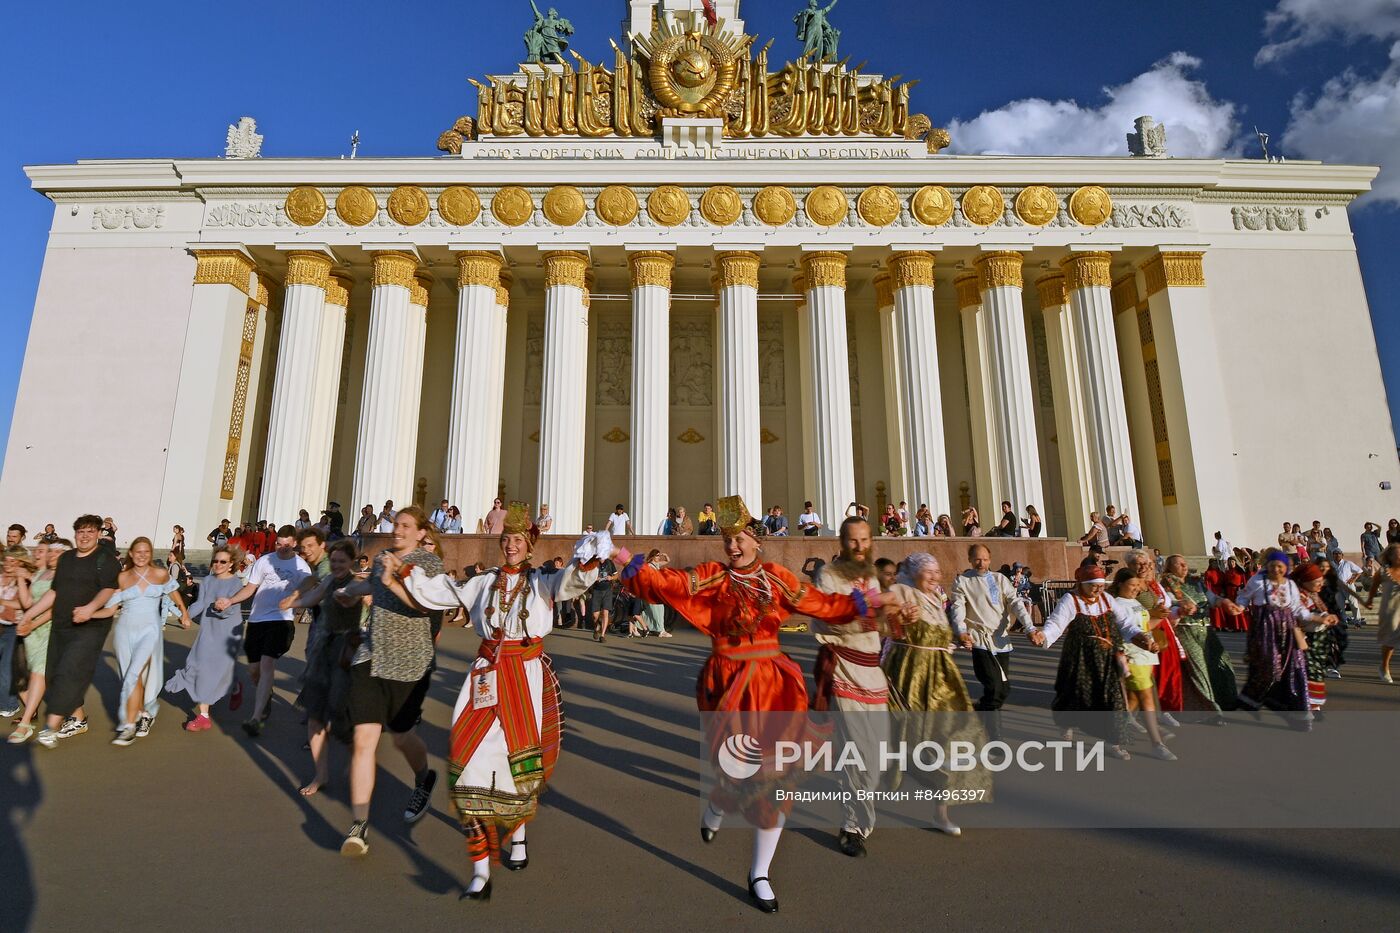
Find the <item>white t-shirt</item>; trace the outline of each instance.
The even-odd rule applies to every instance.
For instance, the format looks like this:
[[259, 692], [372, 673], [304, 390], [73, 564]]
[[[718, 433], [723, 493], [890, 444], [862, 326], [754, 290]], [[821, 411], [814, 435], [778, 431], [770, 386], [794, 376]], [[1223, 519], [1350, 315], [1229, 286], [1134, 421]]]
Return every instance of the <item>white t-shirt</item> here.
[[820, 525], [821, 521], [820, 516], [813, 511], [802, 513], [798, 518], [799, 528], [810, 525]]
[[294, 554], [290, 559], [279, 558], [275, 551], [257, 558], [248, 575], [247, 583], [259, 587], [253, 597], [249, 622], [278, 621], [293, 621], [293, 610], [281, 610], [278, 604], [295, 590], [301, 582], [312, 575], [310, 568], [300, 556]]
[[627, 526], [630, 522], [630, 518], [625, 512], [620, 514], [616, 513], [610, 514], [607, 522], [610, 533], [615, 536], [623, 536], [627, 534]]

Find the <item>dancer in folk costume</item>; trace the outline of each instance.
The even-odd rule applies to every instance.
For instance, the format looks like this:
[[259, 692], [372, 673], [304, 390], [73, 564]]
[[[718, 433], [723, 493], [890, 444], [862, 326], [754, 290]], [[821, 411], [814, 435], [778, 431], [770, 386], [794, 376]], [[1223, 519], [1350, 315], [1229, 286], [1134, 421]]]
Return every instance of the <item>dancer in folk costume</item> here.
[[1290, 578], [1298, 587], [1301, 604], [1313, 612], [1313, 618], [1303, 625], [1307, 647], [1305, 658], [1308, 694], [1308, 709], [1315, 717], [1320, 716], [1326, 701], [1326, 684], [1327, 670], [1333, 667], [1337, 644], [1333, 634], [1339, 618], [1329, 611], [1322, 598], [1321, 593], [1326, 573], [1318, 563], [1304, 563], [1292, 572]]
[[529, 505], [515, 502], [510, 505], [500, 539], [503, 565], [458, 583], [445, 575], [430, 577], [412, 567], [394, 568], [392, 558], [384, 558], [394, 573], [393, 589], [401, 598], [427, 610], [464, 609], [481, 640], [478, 655], [455, 704], [449, 757], [450, 793], [466, 832], [474, 873], [466, 893], [470, 899], [487, 900], [491, 894], [490, 861], [495, 856], [507, 870], [518, 871], [528, 867], [525, 826], [537, 813], [538, 801], [558, 759], [562, 719], [560, 686], [542, 642], [551, 633], [554, 602], [580, 597], [597, 578], [599, 561], [612, 556], [612, 540], [606, 532], [583, 536], [577, 544], [572, 560], [558, 572], [544, 573], [528, 561], [539, 531], [531, 522]]
[[656, 552], [647, 557], [622, 554], [624, 587], [649, 603], [666, 603], [712, 639], [712, 651], [697, 682], [697, 703], [702, 713], [724, 714], [709, 719], [706, 738], [712, 762], [726, 739], [740, 732], [754, 739], [764, 752], [759, 771], [745, 781], [731, 780], [721, 768], [702, 819], [701, 836], [706, 843], [713, 839], [727, 810], [740, 810], [757, 832], [748, 880], [749, 894], [761, 911], [773, 913], [780, 906], [767, 875], [791, 802], [776, 802], [774, 790], [784, 777], [772, 769], [772, 752], [777, 741], [806, 738], [807, 693], [801, 668], [779, 649], [778, 628], [793, 612], [836, 625], [863, 618], [872, 630], [876, 628], [875, 609], [880, 603], [879, 592], [854, 590], [849, 595], [827, 594], [799, 581], [789, 569], [760, 560], [760, 530], [739, 497], [729, 496], [719, 501], [719, 523], [728, 563], [705, 562], [687, 570], [669, 569], [667, 556]]
[[1238, 690], [1235, 675], [1227, 652], [1220, 640], [1213, 623], [1220, 598], [1189, 573], [1187, 562], [1182, 555], [1171, 555], [1166, 560], [1161, 582], [1183, 609], [1175, 621], [1175, 631], [1187, 660], [1183, 682], [1183, 709], [1212, 713], [1205, 721], [1212, 725], [1225, 725], [1221, 711], [1235, 709]]
[[1248, 679], [1239, 697], [1240, 707], [1255, 712], [1265, 705], [1294, 714], [1289, 723], [1302, 730], [1310, 729], [1306, 666], [1307, 643], [1301, 624], [1319, 616], [1302, 603], [1297, 585], [1287, 577], [1291, 558], [1280, 549], [1266, 554], [1263, 572], [1250, 580], [1228, 606], [1232, 614], [1249, 613], [1250, 621], [1246, 652]]

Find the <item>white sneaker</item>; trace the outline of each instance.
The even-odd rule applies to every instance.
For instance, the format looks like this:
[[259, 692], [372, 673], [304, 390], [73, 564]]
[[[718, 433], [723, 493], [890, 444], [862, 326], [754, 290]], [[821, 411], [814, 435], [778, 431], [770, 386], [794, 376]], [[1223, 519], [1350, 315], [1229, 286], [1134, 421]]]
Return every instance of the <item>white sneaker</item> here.
[[45, 748], [52, 749], [56, 747], [58, 743], [58, 732], [55, 730], [44, 728], [36, 735], [36, 741]]
[[1342, 674], [1337, 668], [1333, 667], [1334, 668], [1328, 668], [1326, 672], [1327, 676], [1332, 679], [1342, 679]]
[[953, 837], [957, 837], [961, 835], [961, 828], [955, 824], [950, 820], [940, 820], [934, 819], [931, 824], [932, 828], [940, 832]]
[[1393, 684], [1394, 680], [1389, 672], [1382, 671], [1379, 678], [1382, 683]]
[[669, 638], [673, 637], [672, 633], [664, 630], [658, 633], [658, 637], [665, 638]]
[[1178, 760], [1177, 756], [1173, 753], [1163, 744], [1159, 744], [1154, 746], [1151, 753], [1154, 758], [1165, 761], [1173, 761]]
[[130, 745], [135, 741], [137, 734], [137, 730], [135, 724], [124, 724], [118, 728], [117, 733], [111, 744], [124, 747]]
[[1171, 714], [1160, 710], [1157, 715], [1160, 723], [1172, 728], [1179, 728], [1180, 724]]
[[1139, 734], [1146, 734], [1148, 730], [1136, 717], [1129, 716], [1127, 719], [1127, 724], [1130, 730]]

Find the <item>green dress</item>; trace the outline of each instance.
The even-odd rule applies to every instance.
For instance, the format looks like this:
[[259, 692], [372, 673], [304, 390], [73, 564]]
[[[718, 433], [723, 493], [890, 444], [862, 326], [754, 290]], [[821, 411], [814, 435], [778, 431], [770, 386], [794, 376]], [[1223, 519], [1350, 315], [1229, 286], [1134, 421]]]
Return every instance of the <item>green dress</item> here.
[[1185, 681], [1189, 688], [1184, 691], [1184, 708], [1188, 710], [1203, 710], [1217, 713], [1235, 708], [1238, 689], [1230, 659], [1210, 621], [1208, 597], [1199, 579], [1185, 579], [1172, 575], [1163, 575], [1162, 582], [1178, 601], [1188, 598], [1197, 608], [1193, 616], [1183, 615], [1176, 620], [1175, 629], [1179, 642], [1186, 655]]
[[[920, 742], [935, 742], [947, 749], [952, 741], [966, 741], [980, 748], [988, 741], [952, 652], [952, 632], [946, 617], [945, 598], [940, 590], [935, 596], [898, 583], [890, 589], [892, 598], [919, 606], [919, 620], [905, 625], [901, 634], [893, 639], [882, 663], [889, 685], [889, 706], [894, 715], [891, 740], [911, 749]], [[991, 773], [980, 767], [969, 771], [909, 771], [921, 782], [935, 790], [983, 790], [982, 801], [991, 800]], [[891, 784], [898, 786], [897, 771]]]

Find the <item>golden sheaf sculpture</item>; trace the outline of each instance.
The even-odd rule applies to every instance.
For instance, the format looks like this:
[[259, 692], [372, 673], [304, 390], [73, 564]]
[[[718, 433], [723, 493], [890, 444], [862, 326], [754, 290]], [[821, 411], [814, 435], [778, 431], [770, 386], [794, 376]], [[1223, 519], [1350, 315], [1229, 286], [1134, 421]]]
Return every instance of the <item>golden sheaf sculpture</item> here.
[[430, 212], [430, 202], [425, 192], [417, 186], [401, 186], [392, 191], [387, 202], [387, 209], [390, 216], [396, 223], [406, 226], [415, 226], [426, 220]]
[[790, 190], [782, 186], [769, 186], [760, 190], [754, 197], [754, 213], [762, 222], [771, 226], [781, 226], [790, 222], [796, 215], [796, 201]]
[[595, 200], [595, 213], [608, 224], [615, 226], [624, 226], [634, 221], [639, 212], [639, 204], [635, 194], [628, 186], [614, 185], [602, 190]]
[[571, 226], [577, 224], [586, 214], [586, 204], [580, 189], [567, 185], [553, 187], [545, 196], [541, 205], [544, 215], [551, 223], [561, 226]]
[[700, 213], [707, 221], [717, 226], [727, 226], [733, 224], [742, 216], [743, 204], [738, 192], [732, 187], [724, 185], [712, 187], [705, 192], [700, 201]]
[[439, 195], [437, 204], [439, 216], [446, 222], [455, 226], [466, 226], [476, 221], [481, 212], [482, 205], [479, 197], [473, 189], [463, 186], [452, 186], [447, 188]]
[[492, 199], [491, 210], [496, 219], [506, 226], [516, 227], [526, 223], [535, 211], [532, 196], [524, 188], [517, 186], [508, 186], [500, 189]]
[[327, 214], [327, 204], [323, 195], [317, 188], [310, 186], [299, 186], [290, 191], [284, 203], [284, 211], [289, 219], [298, 226], [312, 226], [320, 222]]
[[911, 212], [917, 221], [927, 226], [940, 226], [951, 220], [956, 209], [955, 201], [949, 191], [944, 187], [936, 185], [928, 185], [917, 191], [911, 200]]
[[351, 226], [363, 226], [371, 222], [378, 213], [378, 204], [372, 192], [363, 186], [349, 186], [341, 191], [336, 198], [335, 205], [336, 212], [342, 221]]

